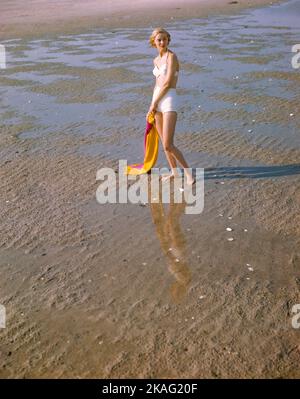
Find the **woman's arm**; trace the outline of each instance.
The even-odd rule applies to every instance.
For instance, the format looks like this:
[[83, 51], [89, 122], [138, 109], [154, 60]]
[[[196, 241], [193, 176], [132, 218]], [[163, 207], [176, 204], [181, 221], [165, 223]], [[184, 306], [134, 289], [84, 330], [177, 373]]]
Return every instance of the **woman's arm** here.
[[[149, 114], [156, 110], [157, 104], [155, 108], [152, 107], [152, 102], [149, 109], [149, 110], [146, 116], [146, 120], [148, 120]], [[156, 67], [155, 59], [156, 60], [155, 58], [153, 61], [154, 68], [155, 67]], [[155, 90], [155, 85], [154, 88]]]

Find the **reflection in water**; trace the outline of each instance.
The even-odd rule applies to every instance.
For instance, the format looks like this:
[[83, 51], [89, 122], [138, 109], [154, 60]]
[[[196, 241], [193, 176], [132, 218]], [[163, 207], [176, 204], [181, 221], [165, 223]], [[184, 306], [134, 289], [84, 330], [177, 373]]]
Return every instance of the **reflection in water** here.
[[167, 213], [162, 202], [161, 196], [158, 203], [150, 203], [150, 207], [152, 214], [152, 218], [156, 228], [157, 235], [159, 239], [161, 247], [166, 257], [169, 271], [172, 273], [176, 280], [171, 286], [170, 289], [171, 296], [175, 303], [179, 303], [185, 296], [191, 280], [191, 272], [187, 264], [186, 245], [185, 238], [181, 228], [179, 220], [185, 209], [186, 203], [175, 203], [172, 201], [167, 207], [169, 206], [169, 210]]

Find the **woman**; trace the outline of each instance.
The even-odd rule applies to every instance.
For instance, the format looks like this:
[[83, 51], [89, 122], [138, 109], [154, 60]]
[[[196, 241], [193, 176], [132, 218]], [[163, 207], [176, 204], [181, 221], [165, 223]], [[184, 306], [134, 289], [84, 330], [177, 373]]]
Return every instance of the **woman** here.
[[159, 54], [154, 60], [154, 66], [153, 73], [156, 78], [156, 84], [154, 89], [152, 101], [146, 118], [151, 113], [155, 113], [155, 124], [163, 145], [166, 156], [172, 172], [167, 178], [178, 176], [177, 169], [177, 161], [184, 168], [187, 179], [187, 184], [192, 185], [195, 181], [191, 173], [188, 169], [189, 167], [180, 150], [174, 145], [173, 140], [177, 118], [177, 101], [176, 86], [178, 78], [179, 64], [176, 54], [168, 49], [171, 38], [169, 33], [164, 28], [156, 28], [152, 33], [149, 40], [151, 47], [156, 47]]

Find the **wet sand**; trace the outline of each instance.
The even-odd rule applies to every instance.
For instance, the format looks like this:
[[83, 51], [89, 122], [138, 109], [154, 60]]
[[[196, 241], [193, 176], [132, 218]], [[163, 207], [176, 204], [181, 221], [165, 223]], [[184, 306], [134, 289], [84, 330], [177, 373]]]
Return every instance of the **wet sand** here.
[[186, 1], [178, 0], [133, 0], [129, 2], [124, 0], [113, 1], [107, 0], [98, 1], [94, 0], [62, 0], [54, 2], [47, 0], [29, 0], [25, 2], [21, 0], [3, 0], [0, 5], [0, 40], [19, 37], [25, 37], [48, 36], [54, 33], [81, 33], [85, 30], [88, 31], [93, 28], [141, 27], [158, 25], [171, 21], [205, 16], [213, 14], [238, 12], [240, 9], [278, 2], [278, 0], [271, 1], [265, 0], [240, 0], [236, 2], [231, 2], [227, 0], [190, 0]]
[[[1, 95], [0, 175], [1, 179], [0, 299], [7, 312], [6, 328], [0, 330], [0, 377], [5, 378], [144, 378], [299, 378], [299, 330], [292, 328], [292, 307], [300, 299], [300, 206], [299, 71], [291, 68], [291, 46], [298, 42], [299, 29], [290, 15], [296, 15], [295, 2], [248, 10], [230, 15], [216, 14], [206, 18], [170, 21], [166, 26], [172, 33], [172, 49], [180, 56], [181, 68], [178, 89], [181, 104], [175, 140], [192, 167], [205, 168], [205, 200], [203, 213], [187, 216], [184, 204], [98, 204], [95, 197], [97, 186], [96, 171], [103, 167], [118, 168], [119, 159], [127, 159], [129, 163], [142, 161], [144, 121], [153, 87], [152, 62], [155, 53], [147, 47], [149, 28], [136, 26], [110, 30], [103, 27], [72, 35], [62, 32], [51, 37], [20, 38], [4, 41], [8, 56], [8, 68], [0, 71]], [[161, 147], [157, 167], [168, 166]]]

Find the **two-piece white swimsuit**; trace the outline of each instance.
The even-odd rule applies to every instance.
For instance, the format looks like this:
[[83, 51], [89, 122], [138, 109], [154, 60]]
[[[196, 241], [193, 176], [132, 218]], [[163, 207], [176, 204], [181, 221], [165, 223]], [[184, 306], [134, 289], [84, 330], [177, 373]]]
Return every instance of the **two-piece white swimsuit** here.
[[[156, 110], [163, 113], [173, 111], [177, 112], [178, 106], [178, 97], [175, 88], [169, 88], [167, 93], [163, 96], [159, 102]], [[159, 68], [155, 65], [155, 67], [153, 70], [153, 74], [157, 77], [161, 75], [165, 75], [166, 77], [167, 71], [167, 62], [164, 64]], [[161, 88], [158, 86], [156, 86], [153, 93], [153, 100], [155, 99], [160, 91]], [[179, 71], [175, 71], [175, 76], [177, 76]], [[168, 52], [166, 60], [167, 61], [168, 56], [169, 52]]]

